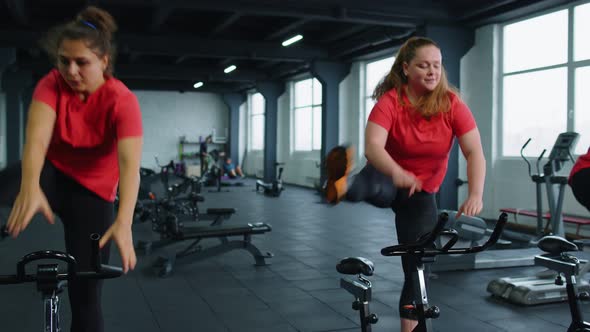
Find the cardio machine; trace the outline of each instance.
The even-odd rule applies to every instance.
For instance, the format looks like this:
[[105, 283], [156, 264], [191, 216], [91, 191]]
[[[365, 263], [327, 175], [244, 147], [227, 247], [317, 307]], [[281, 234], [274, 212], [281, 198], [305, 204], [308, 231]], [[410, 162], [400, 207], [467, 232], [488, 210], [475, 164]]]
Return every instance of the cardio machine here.
[[[574, 132], [566, 132], [559, 135], [549, 156], [549, 160], [543, 167], [543, 172], [531, 175], [532, 180], [536, 183], [537, 195], [537, 235], [541, 236], [546, 233], [543, 226], [542, 214], [541, 187], [545, 184], [549, 209], [549, 220], [546, 228], [551, 227], [552, 234], [565, 239], [562, 212], [563, 202], [568, 179], [567, 176], [555, 174], [561, 170], [565, 162], [572, 160], [571, 151], [576, 145], [579, 135]], [[512, 303], [524, 305], [532, 305], [555, 302], [567, 301], [567, 294], [565, 286], [554, 284], [555, 273], [551, 271], [542, 271], [535, 276], [519, 277], [506, 277], [495, 279], [489, 282], [486, 290], [493, 295]], [[583, 291], [590, 291], [590, 284], [581, 278], [590, 268], [586, 261], [581, 261], [580, 268], [576, 270], [579, 281], [577, 288]], [[535, 265], [539, 265], [536, 255], [534, 259]], [[530, 164], [528, 163], [530, 175]], [[524, 146], [528, 144], [529, 140]]]
[[256, 180], [256, 191], [257, 193], [261, 187], [265, 195], [275, 197], [279, 197], [284, 189], [283, 183], [282, 179], [283, 167], [279, 167], [286, 164], [278, 162], [274, 165], [280, 168], [278, 168], [278, 175], [276, 179], [269, 183], [264, 182], [261, 180]]
[[[422, 236], [415, 242], [390, 246], [382, 249], [381, 254], [385, 256], [412, 256], [417, 259], [416, 282], [416, 293], [414, 297], [419, 301], [407, 308], [419, 323], [412, 332], [424, 332], [433, 331], [431, 320], [439, 317], [440, 309], [436, 306], [429, 306], [426, 285], [426, 280], [424, 272], [425, 264], [434, 262], [436, 257], [440, 255], [466, 254], [484, 251], [497, 242], [507, 221], [507, 216], [504, 212], [499, 217], [494, 229], [486, 242], [482, 245], [471, 247], [454, 248], [458, 238], [458, 233], [453, 229], [446, 229], [449, 217], [448, 213], [444, 212], [439, 215], [437, 223], [432, 231]], [[371, 293], [371, 284], [359, 274], [372, 275], [373, 269], [373, 264], [365, 258], [344, 258], [337, 266], [337, 270], [341, 273], [351, 275], [358, 274], [360, 282], [341, 279], [341, 286], [356, 297], [352, 308], [360, 311], [361, 323], [362, 332], [371, 332], [371, 324], [375, 324], [378, 320], [377, 316], [368, 310]], [[439, 236], [444, 236], [449, 239], [443, 244], [434, 248], [429, 247]]]
[[[35, 282], [37, 286], [37, 290], [41, 292], [44, 305], [44, 316], [45, 320], [43, 330], [45, 332], [61, 332], [59, 320], [59, 295], [65, 287], [65, 281], [75, 279], [104, 279], [120, 277], [123, 273], [122, 268], [108, 265], [101, 264], [99, 244], [100, 235], [95, 233], [90, 236], [90, 245], [92, 245], [92, 270], [88, 271], [76, 271], [76, 259], [72, 256], [66, 253], [58, 251], [37, 251], [23, 256], [17, 264], [16, 275], [0, 275], [0, 284], [16, 284], [30, 282]], [[27, 264], [40, 260], [45, 260], [48, 259], [62, 261], [67, 264], [67, 272], [59, 271], [59, 264], [38, 264], [36, 273], [26, 273], [25, 270]]]

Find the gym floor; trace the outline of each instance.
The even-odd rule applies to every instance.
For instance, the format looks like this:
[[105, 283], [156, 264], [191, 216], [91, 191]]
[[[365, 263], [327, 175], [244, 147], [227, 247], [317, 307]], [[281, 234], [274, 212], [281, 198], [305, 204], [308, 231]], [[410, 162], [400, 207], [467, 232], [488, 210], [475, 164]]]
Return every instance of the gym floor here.
[[[150, 266], [159, 253], [138, 257], [137, 268], [126, 276], [105, 282], [103, 306], [107, 332], [132, 331], [154, 332], [205, 331], [275, 332], [302, 331], [360, 331], [357, 312], [351, 310], [352, 296], [339, 287], [340, 276], [335, 269], [336, 263], [345, 256], [363, 256], [375, 262], [371, 310], [380, 317], [372, 331], [399, 331], [397, 304], [403, 278], [399, 257], [381, 257], [380, 248], [396, 243], [392, 211], [385, 209], [378, 209], [364, 203], [344, 203], [331, 207], [320, 203], [320, 197], [312, 190], [289, 186], [278, 199], [254, 193], [254, 180], [246, 179], [246, 186], [229, 188], [230, 192], [206, 193], [203, 207], [234, 207], [238, 211], [227, 223], [267, 222], [273, 226], [272, 232], [253, 236], [253, 242], [262, 252], [271, 251], [274, 255], [269, 266], [256, 267], [249, 253], [239, 250], [198, 262], [176, 266], [172, 275], [163, 279], [155, 276]], [[542, 268], [520, 268], [438, 273], [437, 279], [430, 279], [429, 301], [441, 308], [441, 316], [432, 322], [436, 331], [552, 331], [565, 331], [571, 320], [566, 302], [530, 307], [516, 306], [491, 298], [486, 291], [486, 284], [495, 277], [531, 275]], [[41, 330], [43, 318], [40, 296], [32, 284], [1, 286], [0, 316], [3, 331], [37, 332]], [[61, 227], [48, 225], [37, 216], [30, 226], [17, 240], [7, 239], [0, 242], [0, 274], [13, 274], [17, 260], [28, 252], [45, 249], [63, 250]], [[147, 224], [134, 225], [135, 240], [155, 238]], [[69, 304], [65, 293], [62, 297], [61, 320], [65, 331], [69, 330]], [[114, 247], [111, 264], [118, 264], [118, 251]], [[204, 247], [218, 242], [211, 240], [202, 242]], [[584, 306], [585, 315], [590, 314], [589, 306]]]

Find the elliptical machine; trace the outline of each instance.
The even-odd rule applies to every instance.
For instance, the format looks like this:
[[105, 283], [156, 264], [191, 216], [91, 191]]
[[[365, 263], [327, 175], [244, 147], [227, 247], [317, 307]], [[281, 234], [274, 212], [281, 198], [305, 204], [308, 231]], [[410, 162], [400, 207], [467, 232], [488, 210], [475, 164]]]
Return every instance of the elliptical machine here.
[[264, 182], [261, 180], [256, 180], [256, 191], [257, 193], [261, 187], [265, 195], [275, 197], [279, 197], [284, 189], [282, 178], [283, 168], [278, 166], [284, 166], [286, 163], [276, 162], [274, 167], [278, 167], [278, 174], [276, 179], [269, 183]]
[[[563, 203], [568, 176], [556, 175], [567, 161], [574, 161], [570, 151], [574, 149], [580, 134], [573, 132], [566, 132], [559, 135], [550, 153], [548, 162], [543, 167], [543, 173], [531, 174], [529, 162], [529, 173], [536, 184], [537, 194], [537, 235], [541, 236], [547, 232], [543, 227], [541, 186], [545, 183], [549, 209], [549, 223], [547, 227], [551, 226], [552, 235], [565, 238], [562, 211]], [[535, 276], [521, 277], [508, 277], [498, 278], [490, 281], [487, 287], [488, 292], [509, 302], [524, 305], [533, 305], [545, 303], [558, 302], [567, 300], [567, 291], [565, 287], [554, 283], [555, 273], [551, 271], [543, 271]], [[580, 278], [590, 269], [590, 264], [586, 264], [575, 271], [580, 279], [577, 287], [584, 291], [590, 291], [590, 284]], [[534, 265], [538, 265], [536, 257]], [[538, 159], [543, 156], [544, 151]], [[556, 187], [558, 193], [556, 198]], [[529, 140], [523, 147], [528, 144]]]

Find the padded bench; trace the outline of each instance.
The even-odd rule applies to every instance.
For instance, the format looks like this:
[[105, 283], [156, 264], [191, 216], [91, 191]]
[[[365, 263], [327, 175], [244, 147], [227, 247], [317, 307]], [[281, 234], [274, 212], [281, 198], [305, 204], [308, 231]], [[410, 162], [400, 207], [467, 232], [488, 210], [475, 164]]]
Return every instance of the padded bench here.
[[[579, 237], [580, 228], [581, 226], [590, 224], [590, 217], [586, 217], [568, 214], [563, 214], [563, 223], [577, 224], [576, 235]], [[517, 216], [520, 215], [537, 218], [537, 211], [528, 209], [510, 208], [501, 208], [499, 212], [504, 212], [508, 214], [512, 214], [515, 216], [515, 220], [517, 220]], [[543, 219], [548, 221], [545, 225], [545, 232], [548, 232], [550, 215], [549, 211], [542, 214]]]

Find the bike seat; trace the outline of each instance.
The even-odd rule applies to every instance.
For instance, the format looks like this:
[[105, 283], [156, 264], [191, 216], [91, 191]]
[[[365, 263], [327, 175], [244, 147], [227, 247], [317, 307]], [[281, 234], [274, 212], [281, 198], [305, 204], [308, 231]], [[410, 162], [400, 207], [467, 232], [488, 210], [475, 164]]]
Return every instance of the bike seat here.
[[544, 236], [538, 243], [538, 247], [542, 250], [548, 253], [556, 255], [563, 253], [561, 252], [574, 251], [579, 251], [578, 247], [573, 243], [561, 237], [557, 236]]
[[236, 213], [236, 209], [232, 208], [210, 208], [205, 212], [208, 214], [219, 215], [223, 215], [232, 214]]
[[346, 257], [339, 262], [336, 267], [337, 271], [342, 274], [353, 275], [362, 274], [366, 276], [372, 276], [374, 271], [374, 266], [373, 262], [365, 258], [361, 257]]

